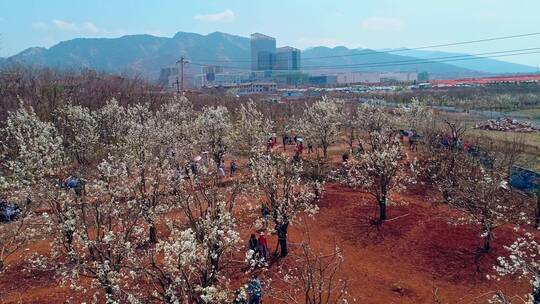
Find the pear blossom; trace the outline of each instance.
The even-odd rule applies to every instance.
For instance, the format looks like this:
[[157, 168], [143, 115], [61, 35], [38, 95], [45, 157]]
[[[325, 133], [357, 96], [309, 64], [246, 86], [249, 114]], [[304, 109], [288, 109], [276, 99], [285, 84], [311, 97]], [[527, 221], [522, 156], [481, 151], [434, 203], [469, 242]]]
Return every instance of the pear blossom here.
[[323, 97], [323, 99], [315, 102], [306, 108], [297, 126], [296, 126], [299, 133], [303, 136], [305, 136], [307, 141], [314, 144], [318, 147], [322, 147], [324, 159], [328, 158], [328, 148], [338, 140], [340, 128], [342, 120], [340, 113], [341, 101]]
[[258, 193], [264, 197], [261, 200], [261, 205], [265, 206], [269, 210], [270, 216], [275, 225], [275, 229], [282, 241], [281, 246], [281, 256], [287, 256], [286, 242], [288, 227], [296, 218], [301, 213], [306, 213], [312, 215], [318, 213], [318, 207], [316, 203], [319, 198], [314, 192], [305, 190], [310, 190], [315, 188], [319, 189], [318, 193], [322, 193], [319, 182], [306, 180], [301, 177], [304, 171], [301, 162], [293, 161], [282, 155], [275, 153], [265, 153], [259, 150], [250, 160], [252, 165], [251, 170], [251, 177]]

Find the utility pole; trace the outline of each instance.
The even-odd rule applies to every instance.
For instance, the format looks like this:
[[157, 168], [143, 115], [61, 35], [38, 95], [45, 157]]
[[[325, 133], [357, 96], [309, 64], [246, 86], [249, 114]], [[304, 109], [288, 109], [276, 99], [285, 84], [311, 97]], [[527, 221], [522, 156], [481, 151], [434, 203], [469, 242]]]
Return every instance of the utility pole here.
[[185, 92], [184, 91], [184, 65], [188, 63], [189, 61], [186, 60], [184, 56], [181, 56], [180, 60], [179, 60], [175, 63], [180, 63], [180, 86], [178, 86], [178, 78], [177, 81], [177, 93]]

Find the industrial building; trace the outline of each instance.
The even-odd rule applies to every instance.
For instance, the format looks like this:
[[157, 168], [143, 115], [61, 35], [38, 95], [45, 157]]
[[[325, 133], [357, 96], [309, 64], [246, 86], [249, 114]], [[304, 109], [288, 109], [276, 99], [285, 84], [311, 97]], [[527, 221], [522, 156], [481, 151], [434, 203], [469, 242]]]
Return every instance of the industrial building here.
[[313, 76], [309, 77], [309, 83], [313, 85], [325, 86], [330, 85], [334, 85], [338, 83], [338, 77], [335, 75], [321, 75], [319, 76]]
[[[251, 34], [251, 71], [298, 71], [301, 67], [301, 50], [288, 46], [282, 47], [276, 49], [276, 39], [272, 37], [258, 33]], [[265, 77], [272, 76], [265, 74]]]
[[216, 77], [216, 74], [219, 74], [223, 72], [223, 68], [221, 66], [211, 65], [209, 66], [204, 66], [202, 70], [206, 82], [211, 82], [215, 81]]
[[301, 52], [300, 50], [292, 47], [287, 46], [283, 47], [277, 49], [275, 55], [275, 61], [274, 70], [300, 70]]
[[258, 33], [251, 34], [251, 69], [254, 71], [259, 71], [272, 70], [274, 65], [274, 58], [276, 50], [276, 42], [275, 38]]

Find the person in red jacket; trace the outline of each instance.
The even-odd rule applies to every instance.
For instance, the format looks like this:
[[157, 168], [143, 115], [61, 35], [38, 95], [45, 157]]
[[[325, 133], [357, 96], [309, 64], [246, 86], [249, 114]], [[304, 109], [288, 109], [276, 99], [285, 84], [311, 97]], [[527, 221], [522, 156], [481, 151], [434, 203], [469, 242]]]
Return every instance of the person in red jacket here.
[[303, 153], [303, 149], [304, 149], [303, 143], [299, 141], [296, 146], [296, 153], [299, 154], [299, 155]]
[[259, 250], [259, 252], [264, 259], [266, 262], [267, 260], [268, 251], [267, 244], [267, 240], [264, 234], [264, 232], [260, 232], [258, 240]]

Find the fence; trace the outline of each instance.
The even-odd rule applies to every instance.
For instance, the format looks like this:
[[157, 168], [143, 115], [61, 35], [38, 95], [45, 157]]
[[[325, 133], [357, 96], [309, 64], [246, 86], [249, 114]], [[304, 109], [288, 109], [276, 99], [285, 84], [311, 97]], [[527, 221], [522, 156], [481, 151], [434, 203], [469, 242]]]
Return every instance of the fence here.
[[510, 172], [510, 185], [515, 188], [523, 191], [529, 193], [540, 193], [540, 173], [530, 170], [526, 169], [516, 166], [512, 166]]

